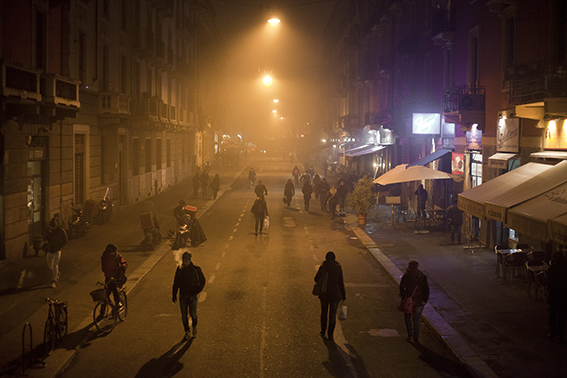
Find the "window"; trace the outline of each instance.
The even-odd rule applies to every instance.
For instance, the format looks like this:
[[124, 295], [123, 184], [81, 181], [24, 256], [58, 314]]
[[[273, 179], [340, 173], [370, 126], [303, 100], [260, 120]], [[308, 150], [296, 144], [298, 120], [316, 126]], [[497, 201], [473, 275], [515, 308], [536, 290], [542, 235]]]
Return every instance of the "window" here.
[[127, 57], [124, 55], [122, 55], [121, 60], [121, 73], [120, 88], [120, 92], [126, 95], [127, 91], [128, 76], [127, 73]]
[[162, 169], [162, 141], [161, 139], [157, 139], [156, 142], [156, 170], [158, 170], [158, 171]]
[[503, 27], [502, 58], [503, 71], [504, 81], [508, 81], [512, 79], [513, 69], [515, 62], [515, 25], [516, 27], [514, 16], [504, 18], [502, 22]]
[[480, 85], [479, 68], [479, 57], [478, 50], [479, 52], [478, 39], [478, 28], [472, 29], [469, 34], [469, 85]]
[[136, 139], [133, 139], [132, 148], [132, 158], [131, 163], [132, 171], [132, 175], [135, 176], [139, 175], [140, 161], [140, 143], [138, 138], [134, 138]]
[[166, 161], [167, 167], [171, 167], [171, 139], [167, 139], [166, 150]]
[[47, 16], [42, 12], [38, 11], [36, 12], [35, 27], [35, 67], [42, 70], [46, 70], [47, 60], [47, 43], [46, 39], [47, 31]]
[[87, 60], [86, 54], [87, 50], [86, 43], [86, 33], [80, 32], [79, 31], [78, 40], [78, 79], [84, 83], [86, 80], [86, 58]]
[[121, 0], [121, 26], [122, 30], [126, 31], [127, 29], [127, 20], [128, 22], [127, 14], [128, 16], [127, 1], [125, 0]]
[[470, 154], [471, 162], [471, 189], [482, 184], [482, 153], [473, 152]]
[[145, 164], [145, 171], [146, 173], [151, 172], [151, 139], [147, 138], [149, 139], [146, 139]]
[[109, 80], [109, 49], [108, 45], [104, 45], [102, 49], [102, 88], [103, 92], [107, 92], [111, 90]]
[[146, 89], [149, 96], [152, 96], [152, 71], [151, 69], [147, 69], [146, 78]]

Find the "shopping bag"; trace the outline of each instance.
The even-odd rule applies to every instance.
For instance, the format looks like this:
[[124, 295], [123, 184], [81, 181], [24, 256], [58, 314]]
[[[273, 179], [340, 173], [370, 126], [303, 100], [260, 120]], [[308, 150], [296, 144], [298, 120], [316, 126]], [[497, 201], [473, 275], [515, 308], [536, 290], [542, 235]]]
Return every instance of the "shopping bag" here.
[[269, 216], [266, 216], [264, 219], [264, 230], [268, 231], [269, 229], [270, 222], [269, 221]]
[[402, 312], [407, 314], [411, 314], [413, 311], [413, 301], [412, 297], [407, 297], [409, 298], [402, 298], [401, 301], [400, 305], [398, 306], [398, 310]]
[[342, 321], [347, 319], [347, 307], [346, 305], [342, 305], [341, 310], [339, 316], [339, 320], [341, 320]]

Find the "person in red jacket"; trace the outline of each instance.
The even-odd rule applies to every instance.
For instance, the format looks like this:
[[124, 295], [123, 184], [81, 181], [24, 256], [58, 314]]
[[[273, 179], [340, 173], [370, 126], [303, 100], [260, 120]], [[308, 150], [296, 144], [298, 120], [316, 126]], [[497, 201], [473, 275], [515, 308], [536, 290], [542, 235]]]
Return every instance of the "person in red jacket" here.
[[119, 308], [121, 304], [118, 295], [118, 287], [122, 287], [126, 281], [125, 272], [128, 266], [127, 262], [124, 259], [117, 251], [117, 246], [113, 244], [108, 244], [102, 255], [101, 260], [102, 270], [105, 276], [105, 283], [109, 283], [113, 277], [115, 280], [108, 285], [106, 295], [109, 296], [112, 291], [114, 299]]

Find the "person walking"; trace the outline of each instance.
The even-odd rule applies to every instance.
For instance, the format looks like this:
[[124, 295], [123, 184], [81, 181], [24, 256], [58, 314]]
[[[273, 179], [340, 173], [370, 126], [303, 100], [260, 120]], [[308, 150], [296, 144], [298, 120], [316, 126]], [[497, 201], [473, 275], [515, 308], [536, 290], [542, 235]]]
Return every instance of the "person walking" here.
[[554, 253], [549, 267], [547, 271], [548, 287], [548, 307], [548, 322], [551, 331], [547, 338], [557, 338], [562, 342], [564, 341], [565, 331], [565, 327], [567, 320], [567, 260], [561, 251]]
[[323, 178], [319, 189], [319, 193], [321, 208], [322, 212], [327, 210], [327, 202], [330, 188], [326, 178]]
[[194, 195], [194, 198], [197, 198], [199, 193], [200, 183], [200, 174], [198, 170], [193, 177], [192, 179], [192, 183]]
[[336, 213], [336, 209], [339, 204], [339, 198], [337, 193], [337, 189], [333, 186], [330, 190], [329, 192], [330, 196], [328, 200], [329, 210], [331, 214], [331, 219], [334, 219], [334, 217]]
[[249, 186], [250, 188], [254, 188], [256, 178], [256, 174], [253, 168], [250, 168], [249, 175], [248, 174]]
[[204, 288], [206, 281], [203, 273], [200, 267], [192, 264], [192, 256], [189, 252], [185, 252], [182, 256], [182, 265], [177, 267], [174, 279], [172, 293], [172, 302], [176, 304], [177, 298], [177, 294], [179, 291], [179, 302], [181, 313], [182, 322], [185, 333], [184, 339], [189, 339], [191, 335], [188, 319], [188, 313], [191, 318], [193, 337], [197, 337], [197, 327], [198, 323], [197, 310], [197, 296]]
[[297, 165], [293, 168], [292, 172], [292, 176], [293, 176], [295, 180], [295, 181], [296, 186], [299, 182], [299, 176], [300, 172], [298, 167]]
[[340, 180], [340, 181], [337, 188], [337, 194], [339, 201], [339, 206], [340, 212], [344, 213], [345, 209], [346, 198], [348, 194], [348, 188], [346, 184], [345, 180]]
[[291, 207], [291, 200], [292, 198], [295, 194], [295, 190], [294, 185], [291, 179], [288, 179], [284, 191], [284, 197], [286, 197], [286, 204], [288, 208]]
[[462, 244], [461, 235], [461, 230], [463, 222], [463, 211], [459, 209], [457, 204], [457, 200], [455, 198], [452, 205], [447, 208], [447, 213], [450, 226], [451, 229], [450, 244], [455, 244], [455, 235], [456, 237], [456, 244]]
[[306, 211], [309, 211], [309, 205], [311, 197], [311, 195], [313, 192], [313, 187], [310, 182], [311, 181], [305, 180], [302, 189], [303, 194], [304, 198], [304, 207]]
[[62, 252], [61, 251], [63, 247], [67, 244], [68, 240], [66, 232], [60, 227], [56, 219], [54, 217], [50, 222], [43, 239], [47, 243], [43, 246], [46, 254], [46, 262], [48, 267], [51, 271], [52, 275], [51, 287], [56, 289], [56, 284], [59, 280], [60, 277], [59, 264]]
[[257, 185], [254, 190], [256, 195], [264, 197], [266, 195], [268, 195], [268, 192], [266, 187], [261, 180], [259, 180]]
[[220, 188], [220, 178], [218, 173], [217, 173], [211, 182], [210, 186], [213, 192], [213, 199], [215, 199], [217, 198], [217, 194]]
[[322, 182], [319, 174], [315, 174], [313, 177], [313, 190], [315, 194], [315, 198], [319, 200], [321, 183]]
[[264, 223], [264, 219], [268, 214], [267, 204], [265, 200], [263, 195], [258, 196], [253, 205], [251, 211], [255, 216], [255, 235], [258, 235], [258, 231], [261, 235], [262, 233]]
[[200, 180], [202, 191], [202, 195], [205, 200], [207, 197], [207, 189], [209, 182], [209, 176], [206, 170], [203, 170], [202, 174], [201, 172]]
[[118, 288], [122, 287], [126, 281], [125, 271], [128, 267], [128, 264], [117, 250], [117, 246], [113, 244], [108, 244], [105, 249], [101, 257], [101, 267], [105, 277], [105, 283], [108, 283], [106, 294], [107, 298], [112, 291], [114, 302], [120, 308], [121, 305], [118, 293]]
[[418, 217], [421, 218], [425, 218], [425, 208], [426, 202], [428, 198], [428, 193], [426, 189], [425, 191], [423, 184], [420, 184], [418, 188], [414, 193], [417, 197], [417, 201], [418, 207], [417, 206]]
[[429, 286], [427, 276], [419, 270], [419, 263], [412, 259], [408, 264], [408, 268], [402, 278], [399, 287], [400, 295], [403, 299], [412, 297], [413, 306], [412, 313], [405, 313], [404, 316], [405, 323], [408, 336], [406, 340], [409, 341], [413, 341], [417, 344], [419, 344], [419, 337], [420, 319], [425, 305], [429, 298]]
[[320, 334], [323, 338], [326, 332], [329, 340], [333, 341], [333, 335], [336, 324], [336, 315], [340, 302], [346, 300], [346, 294], [343, 276], [342, 267], [336, 260], [336, 256], [334, 252], [330, 251], [326, 254], [324, 261], [319, 268], [314, 279], [317, 283], [320, 279], [324, 279], [324, 275], [327, 275], [327, 280], [326, 291], [322, 294], [318, 296], [321, 306], [320, 324], [321, 328]]

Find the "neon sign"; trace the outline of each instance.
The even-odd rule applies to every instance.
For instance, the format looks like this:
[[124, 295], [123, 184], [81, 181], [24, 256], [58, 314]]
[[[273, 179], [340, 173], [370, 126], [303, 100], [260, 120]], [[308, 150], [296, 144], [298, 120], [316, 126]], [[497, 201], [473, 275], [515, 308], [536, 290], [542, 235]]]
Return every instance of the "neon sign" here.
[[440, 114], [436, 113], [414, 113], [413, 115], [412, 128], [413, 134], [440, 134], [441, 120]]

